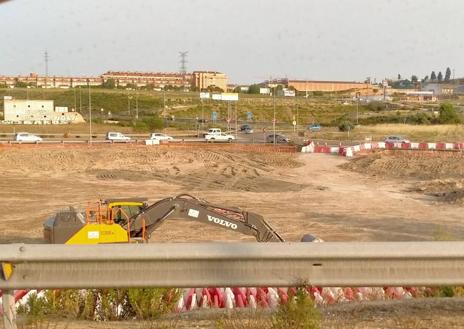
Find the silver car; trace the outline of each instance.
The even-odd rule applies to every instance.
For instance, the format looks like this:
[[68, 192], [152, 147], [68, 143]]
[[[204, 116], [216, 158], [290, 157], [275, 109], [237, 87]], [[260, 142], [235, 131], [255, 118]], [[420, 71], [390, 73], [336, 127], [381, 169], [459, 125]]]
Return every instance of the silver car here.
[[404, 143], [409, 144], [410, 142], [410, 140], [402, 136], [396, 135], [392, 135], [390, 136], [386, 136], [384, 140], [384, 142], [389, 143]]

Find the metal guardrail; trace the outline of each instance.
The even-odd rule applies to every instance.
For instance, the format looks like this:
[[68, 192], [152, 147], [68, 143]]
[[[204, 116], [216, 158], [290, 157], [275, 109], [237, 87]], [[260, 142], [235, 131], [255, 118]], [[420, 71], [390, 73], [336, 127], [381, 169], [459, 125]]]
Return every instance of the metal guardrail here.
[[3, 290], [4, 329], [17, 329], [14, 289], [156, 287], [259, 286], [294, 286], [305, 285], [328, 286], [415, 286], [464, 285], [464, 242], [398, 242], [330, 243], [210, 243], [80, 245], [28, 245], [22, 244], [0, 245], [0, 260], [2, 267], [0, 286]]
[[56, 245], [28, 245], [22, 244], [0, 245], [0, 261], [13, 264], [12, 276], [7, 280], [0, 278], [0, 289], [90, 288], [147, 287], [197, 287], [220, 286], [296, 286], [305, 284], [320, 286], [413, 286], [464, 285], [464, 242], [378, 242], [344, 243], [328, 242], [324, 243], [172, 243], [82, 246]]

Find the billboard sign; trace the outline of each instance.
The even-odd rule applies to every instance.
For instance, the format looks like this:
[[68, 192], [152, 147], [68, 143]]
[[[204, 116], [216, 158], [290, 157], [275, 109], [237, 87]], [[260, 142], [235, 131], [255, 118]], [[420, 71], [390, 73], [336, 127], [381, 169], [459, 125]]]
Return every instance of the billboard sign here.
[[238, 93], [222, 93], [221, 95], [221, 99], [224, 101], [238, 101], [239, 97], [238, 98]]
[[284, 89], [283, 92], [285, 97], [295, 97], [295, 91], [293, 90], [288, 89]]
[[209, 99], [210, 97], [210, 93], [208, 92], [200, 92], [200, 99]]
[[212, 99], [215, 100], [222, 100], [222, 95], [220, 94], [212, 94]]
[[260, 88], [259, 90], [260, 94], [270, 94], [271, 92], [270, 88]]

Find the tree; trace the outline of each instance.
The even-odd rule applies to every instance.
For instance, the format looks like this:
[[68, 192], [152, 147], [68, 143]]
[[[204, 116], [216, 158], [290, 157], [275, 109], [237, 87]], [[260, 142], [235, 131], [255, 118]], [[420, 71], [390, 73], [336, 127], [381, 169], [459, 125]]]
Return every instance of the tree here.
[[443, 76], [441, 70], [438, 74], [437, 78], [440, 83], [443, 79]]
[[460, 119], [459, 115], [454, 108], [452, 104], [448, 103], [444, 103], [440, 105], [439, 112], [439, 122], [443, 124], [457, 124], [461, 122], [461, 117]]
[[225, 91], [219, 87], [214, 85], [210, 85], [209, 87], [208, 85], [207, 91], [212, 92], [216, 92], [221, 93]]
[[249, 86], [248, 93], [251, 94], [259, 94], [260, 92], [260, 86], [256, 84], [253, 84]]
[[429, 80], [429, 76], [428, 75], [426, 76], [422, 79], [422, 82], [427, 82]]
[[435, 72], [436, 71], [432, 71], [430, 78], [433, 82], [434, 81], [437, 79]]
[[401, 74], [398, 74], [397, 79], [397, 80], [401, 80]]
[[108, 79], [102, 83], [102, 86], [103, 88], [114, 89], [116, 86], [115, 80], [111, 78]]
[[339, 131], [344, 131], [342, 132], [349, 131], [350, 131], [354, 129], [354, 125], [351, 121], [347, 120], [343, 120], [345, 121], [340, 122], [338, 126]]
[[150, 131], [152, 131], [163, 128], [164, 127], [164, 123], [162, 119], [158, 116], [156, 115], [154, 115], [143, 119], [142, 121]]
[[451, 71], [449, 67], [447, 67], [445, 74], [445, 78], [443, 79], [447, 82], [450, 81], [451, 75]]
[[411, 81], [414, 83], [418, 82], [418, 77], [416, 75], [412, 75], [411, 77]]

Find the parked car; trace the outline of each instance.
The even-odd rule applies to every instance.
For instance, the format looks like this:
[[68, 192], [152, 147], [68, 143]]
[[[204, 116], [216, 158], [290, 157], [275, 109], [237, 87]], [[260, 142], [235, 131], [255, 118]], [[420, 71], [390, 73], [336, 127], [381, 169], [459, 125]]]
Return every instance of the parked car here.
[[106, 136], [107, 141], [108, 140], [120, 142], [126, 142], [130, 141], [131, 138], [119, 132], [108, 132]]
[[151, 140], [166, 141], [170, 141], [174, 140], [174, 138], [170, 136], [160, 133], [151, 133], [149, 139]]
[[210, 128], [208, 131], [207, 135], [221, 134], [222, 132], [223, 131], [219, 128]]
[[242, 132], [246, 134], [250, 134], [253, 133], [253, 130], [250, 125], [246, 124], [243, 124], [240, 128], [240, 132]]
[[283, 135], [279, 134], [275, 134], [275, 138], [274, 138], [274, 134], [271, 134], [266, 137], [266, 142], [269, 143], [274, 143], [274, 139], [276, 144], [281, 143], [289, 143], [290, 141], [290, 139]]
[[25, 143], [27, 142], [32, 143], [41, 142], [43, 139], [41, 137], [25, 132], [20, 132], [15, 135], [15, 139], [16, 141]]
[[206, 134], [205, 137], [206, 142], [217, 142], [215, 141], [229, 142], [229, 143], [236, 139], [235, 138], [233, 135], [232, 135], [224, 133], [221, 133], [217, 134]]
[[392, 135], [390, 136], [386, 136], [384, 140], [384, 142], [389, 143], [410, 143], [410, 140], [401, 136], [396, 135]]
[[317, 132], [321, 130], [321, 128], [320, 124], [312, 124], [308, 125], [306, 129], [312, 132]]

